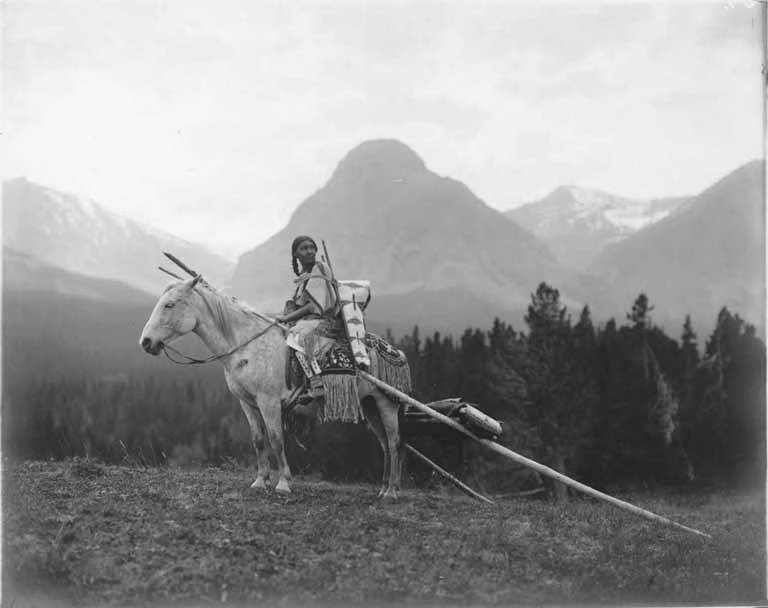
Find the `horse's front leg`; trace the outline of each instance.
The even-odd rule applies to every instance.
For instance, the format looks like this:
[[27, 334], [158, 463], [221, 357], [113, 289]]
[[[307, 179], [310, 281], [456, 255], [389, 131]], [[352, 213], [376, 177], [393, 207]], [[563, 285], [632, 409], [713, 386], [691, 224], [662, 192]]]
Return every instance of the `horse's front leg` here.
[[282, 423], [281, 395], [261, 394], [258, 397], [259, 409], [265, 425], [266, 434], [273, 453], [277, 461], [279, 479], [275, 489], [279, 492], [290, 493], [290, 485], [291, 473], [285, 453]]
[[241, 399], [240, 401], [241, 407], [248, 421], [251, 433], [251, 439], [257, 458], [257, 475], [256, 480], [249, 486], [253, 489], [261, 490], [267, 488], [266, 480], [269, 476], [270, 467], [269, 460], [269, 446], [265, 437], [263, 421], [259, 412], [255, 404], [251, 405], [248, 401]]

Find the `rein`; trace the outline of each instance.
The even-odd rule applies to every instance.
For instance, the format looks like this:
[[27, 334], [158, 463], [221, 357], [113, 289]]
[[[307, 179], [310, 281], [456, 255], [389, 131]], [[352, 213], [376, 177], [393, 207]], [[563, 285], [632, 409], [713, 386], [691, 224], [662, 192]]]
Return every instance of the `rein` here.
[[[193, 365], [206, 364], [229, 356], [265, 334], [272, 328], [276, 326], [285, 331], [285, 327], [276, 320], [272, 320], [269, 325], [237, 346], [224, 353], [216, 355], [212, 355], [204, 359], [199, 359], [191, 357], [168, 345], [163, 345], [163, 352], [169, 360], [178, 365]], [[186, 360], [178, 360], [173, 358], [168, 351], [170, 351], [176, 355], [184, 358]], [[261, 315], [257, 315], [263, 318], [267, 318]]]

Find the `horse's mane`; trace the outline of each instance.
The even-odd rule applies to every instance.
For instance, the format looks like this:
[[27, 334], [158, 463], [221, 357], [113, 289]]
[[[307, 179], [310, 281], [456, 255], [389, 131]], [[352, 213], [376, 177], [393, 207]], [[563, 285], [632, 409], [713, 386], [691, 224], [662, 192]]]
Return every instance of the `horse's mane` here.
[[[265, 320], [264, 316], [248, 304], [239, 300], [233, 296], [226, 295], [203, 279], [196, 286], [203, 288], [195, 290], [202, 298], [217, 325], [228, 339], [234, 339], [232, 321], [236, 316], [245, 317], [251, 320]], [[172, 283], [165, 288], [166, 292], [180, 283]]]

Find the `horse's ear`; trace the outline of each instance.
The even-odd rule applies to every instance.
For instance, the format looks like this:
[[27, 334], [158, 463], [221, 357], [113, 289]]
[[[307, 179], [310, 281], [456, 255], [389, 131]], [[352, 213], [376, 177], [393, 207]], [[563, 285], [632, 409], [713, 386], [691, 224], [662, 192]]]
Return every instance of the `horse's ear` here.
[[198, 274], [194, 279], [190, 285], [190, 288], [194, 289], [195, 286], [201, 281], [202, 277], [202, 275]]

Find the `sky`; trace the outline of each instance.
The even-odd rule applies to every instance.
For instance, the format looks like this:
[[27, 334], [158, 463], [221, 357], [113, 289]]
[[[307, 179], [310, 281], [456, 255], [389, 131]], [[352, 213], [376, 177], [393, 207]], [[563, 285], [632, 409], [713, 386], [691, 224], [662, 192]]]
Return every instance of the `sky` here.
[[434, 172], [461, 180], [488, 205], [502, 211], [542, 197], [560, 185], [577, 185], [635, 198], [696, 194], [737, 167], [762, 155], [761, 29], [758, 4], [750, 1], [628, 3], [439, 0], [242, 2], [220, 0], [5, 0], [2, 62], [3, 178], [22, 177], [97, 202], [113, 211], [202, 244], [233, 260], [286, 226], [295, 207], [327, 182], [339, 160], [366, 139], [395, 138], [409, 145]]

